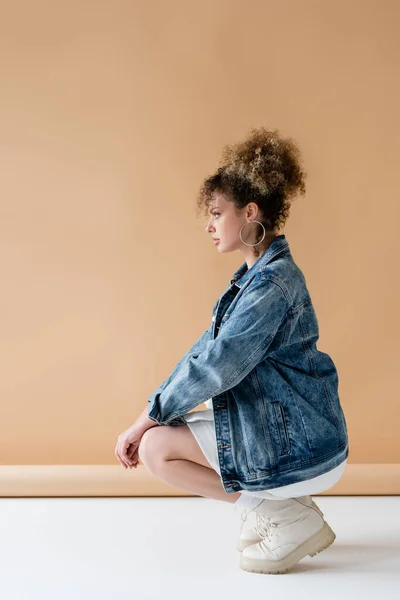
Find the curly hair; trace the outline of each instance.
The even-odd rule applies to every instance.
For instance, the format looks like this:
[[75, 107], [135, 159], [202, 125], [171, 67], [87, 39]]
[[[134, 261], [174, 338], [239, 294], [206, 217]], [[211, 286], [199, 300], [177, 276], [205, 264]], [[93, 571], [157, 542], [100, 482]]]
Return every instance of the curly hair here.
[[[236, 144], [224, 146], [221, 152], [220, 166], [215, 173], [203, 181], [197, 200], [198, 214], [208, 215], [214, 192], [222, 193], [226, 199], [232, 201], [237, 212], [251, 202], [256, 203], [259, 209], [258, 220], [264, 224], [267, 240], [275, 229], [279, 229], [285, 222], [288, 217], [292, 198], [299, 193], [304, 196], [306, 175], [301, 165], [300, 152], [295, 142], [290, 138], [283, 138], [277, 130], [269, 130], [263, 128], [251, 129], [247, 138]], [[259, 251], [254, 247], [254, 255], [258, 257]], [[256, 237], [261, 239], [263, 231]]]

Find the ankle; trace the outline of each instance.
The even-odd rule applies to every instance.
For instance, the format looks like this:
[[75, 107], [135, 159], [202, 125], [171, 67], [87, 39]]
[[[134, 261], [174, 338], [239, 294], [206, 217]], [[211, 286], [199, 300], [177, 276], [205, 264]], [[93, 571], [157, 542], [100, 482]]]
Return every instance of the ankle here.
[[241, 509], [252, 510], [253, 510], [263, 502], [264, 498], [259, 497], [255, 496], [251, 496], [246, 494], [241, 493], [239, 499], [235, 502], [235, 506]]

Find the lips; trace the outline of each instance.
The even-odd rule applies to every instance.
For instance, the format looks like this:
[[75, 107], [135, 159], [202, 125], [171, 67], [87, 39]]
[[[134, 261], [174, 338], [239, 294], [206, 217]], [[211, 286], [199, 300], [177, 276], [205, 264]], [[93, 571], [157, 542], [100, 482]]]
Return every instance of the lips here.
[[215, 241], [219, 241], [219, 238], [212, 238], [214, 242]]

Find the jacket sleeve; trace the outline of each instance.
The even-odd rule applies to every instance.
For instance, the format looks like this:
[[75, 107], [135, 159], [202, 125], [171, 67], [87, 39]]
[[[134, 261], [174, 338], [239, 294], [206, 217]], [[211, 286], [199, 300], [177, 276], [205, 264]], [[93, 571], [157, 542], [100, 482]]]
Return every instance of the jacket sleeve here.
[[148, 417], [159, 424], [173, 424], [181, 419], [179, 417], [211, 397], [218, 395], [235, 386], [264, 358], [268, 355], [268, 349], [280, 326], [285, 319], [289, 306], [287, 298], [280, 285], [270, 278], [267, 279], [263, 273], [258, 273], [240, 298], [229, 317], [221, 327], [215, 340], [209, 333], [203, 346], [199, 346], [197, 351], [189, 351], [176, 367], [174, 378], [169, 380], [164, 387], [160, 386], [149, 398]]
[[193, 354], [197, 354], [202, 351], [205, 347], [207, 340], [210, 339], [211, 327], [209, 330], [205, 330], [199, 338], [193, 345], [185, 354], [179, 361], [175, 366], [170, 374], [160, 385], [158, 389], [163, 391], [167, 385], [171, 382], [187, 360]]

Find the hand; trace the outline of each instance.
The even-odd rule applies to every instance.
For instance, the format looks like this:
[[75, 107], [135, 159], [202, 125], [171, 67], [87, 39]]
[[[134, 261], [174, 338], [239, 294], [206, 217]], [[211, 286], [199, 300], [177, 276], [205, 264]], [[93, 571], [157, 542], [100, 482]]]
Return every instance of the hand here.
[[115, 450], [115, 454], [121, 464], [125, 469], [134, 467], [136, 468], [139, 462], [138, 449], [143, 433], [133, 425], [119, 435]]

